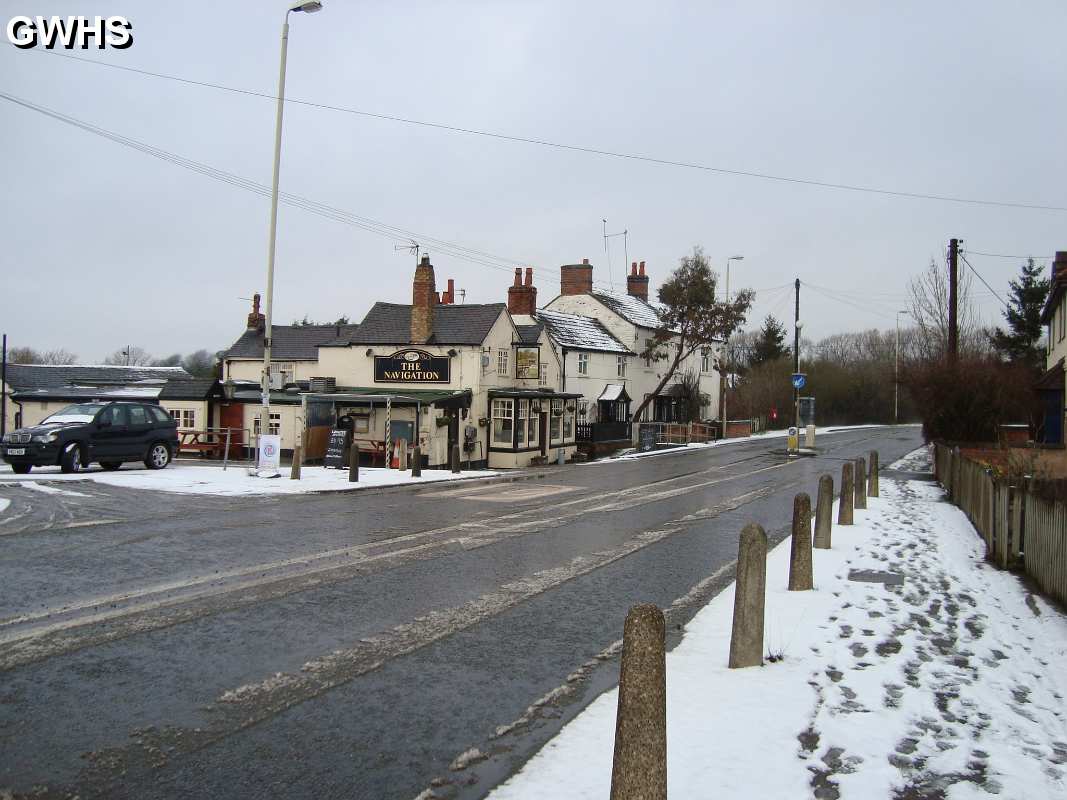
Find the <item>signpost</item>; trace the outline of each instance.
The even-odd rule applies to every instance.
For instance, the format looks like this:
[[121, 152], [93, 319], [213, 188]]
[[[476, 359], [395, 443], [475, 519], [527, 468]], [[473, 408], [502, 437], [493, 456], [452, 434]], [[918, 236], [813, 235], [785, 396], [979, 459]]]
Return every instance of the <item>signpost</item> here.
[[798, 390], [804, 388], [806, 381], [806, 374], [802, 373], [792, 373], [791, 379], [793, 388]]

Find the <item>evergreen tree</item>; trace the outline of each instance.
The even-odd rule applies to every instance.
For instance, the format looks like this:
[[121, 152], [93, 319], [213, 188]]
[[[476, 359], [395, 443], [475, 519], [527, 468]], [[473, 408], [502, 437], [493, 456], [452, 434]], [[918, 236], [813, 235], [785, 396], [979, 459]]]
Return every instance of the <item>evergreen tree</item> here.
[[1042, 277], [1043, 267], [1036, 265], [1032, 257], [1022, 266], [1019, 280], [1011, 280], [1008, 307], [1002, 312], [1008, 325], [1008, 331], [998, 327], [990, 337], [991, 344], [1005, 360], [1014, 363], [1022, 363], [1039, 371], [1044, 355], [1039, 345], [1042, 334], [1040, 315], [1049, 294], [1050, 282], [1047, 277]]
[[779, 359], [789, 352], [789, 348], [785, 346], [786, 332], [785, 326], [772, 315], [768, 315], [765, 319], [756, 341], [753, 347], [751, 361], [752, 366]]

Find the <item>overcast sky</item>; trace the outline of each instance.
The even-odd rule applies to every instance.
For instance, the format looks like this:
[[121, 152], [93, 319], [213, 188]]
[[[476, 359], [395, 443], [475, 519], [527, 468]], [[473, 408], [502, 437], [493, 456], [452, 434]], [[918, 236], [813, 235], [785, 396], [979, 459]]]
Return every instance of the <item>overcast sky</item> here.
[[[1067, 3], [781, 3], [368, 2], [326, 0], [322, 14], [291, 16], [287, 95], [300, 100], [595, 148], [740, 170], [921, 193], [1067, 206], [1067, 96], [1063, 58]], [[613, 239], [609, 266], [601, 232], [628, 230], [630, 259], [647, 261], [654, 288], [694, 245], [702, 245], [717, 265], [736, 253], [730, 285], [758, 290], [750, 328], [770, 312], [791, 319], [793, 278], [812, 284], [801, 297], [806, 336], [893, 325], [893, 311], [904, 306], [906, 284], [957, 235], [970, 251], [1045, 256], [1067, 247], [1067, 212], [966, 205], [812, 187], [547, 148], [292, 104], [286, 108], [281, 188], [339, 209], [501, 257], [492, 268], [429, 248], [440, 287], [451, 276], [470, 302], [504, 301], [513, 263], [533, 264], [542, 304], [559, 292], [558, 265], [590, 258], [598, 283], [622, 285], [622, 238]], [[131, 342], [157, 355], [228, 347], [242, 331], [251, 293], [264, 289], [269, 200], [0, 100], [0, 146], [6, 166], [0, 201], [3, 270], [0, 324], [12, 346], [67, 347], [89, 362]], [[271, 181], [274, 101], [154, 78], [9, 46], [0, 47], [0, 91], [265, 185]], [[0, 2], [4, 23], [15, 14], [125, 15], [133, 23], [134, 45], [127, 50], [72, 51], [80, 57], [270, 94], [275, 93], [283, 2]], [[404, 242], [283, 205], [279, 218], [275, 320], [361, 318], [375, 300], [410, 302], [414, 257], [394, 247]], [[1020, 261], [972, 255], [971, 263], [1003, 295]], [[999, 320], [997, 300], [983, 290], [977, 299], [989, 321]], [[842, 292], [835, 301], [814, 287]]]

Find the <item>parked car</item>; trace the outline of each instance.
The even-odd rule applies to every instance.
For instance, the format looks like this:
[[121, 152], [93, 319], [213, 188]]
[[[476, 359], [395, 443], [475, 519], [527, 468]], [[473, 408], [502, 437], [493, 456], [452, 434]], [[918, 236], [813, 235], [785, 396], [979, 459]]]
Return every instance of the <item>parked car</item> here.
[[50, 416], [37, 425], [18, 429], [5, 435], [0, 446], [0, 454], [16, 473], [27, 474], [33, 466], [60, 465], [63, 473], [74, 473], [96, 461], [106, 470], [118, 470], [123, 462], [142, 461], [148, 469], [163, 469], [169, 464], [178, 448], [177, 424], [165, 410], [153, 404], [115, 401], [81, 403], [69, 406]]

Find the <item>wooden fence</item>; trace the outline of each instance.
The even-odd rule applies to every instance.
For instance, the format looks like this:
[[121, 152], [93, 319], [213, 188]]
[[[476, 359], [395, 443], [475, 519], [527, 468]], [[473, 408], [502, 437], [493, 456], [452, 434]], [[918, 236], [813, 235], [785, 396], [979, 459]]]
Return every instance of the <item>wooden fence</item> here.
[[991, 470], [960, 455], [959, 449], [937, 444], [935, 448], [935, 474], [953, 502], [964, 511], [986, 544], [988, 559], [1002, 568], [1021, 568], [1036, 581], [1043, 592], [1061, 602], [1067, 603], [1067, 501], [1047, 499], [1034, 492], [1025, 478], [994, 478]]

